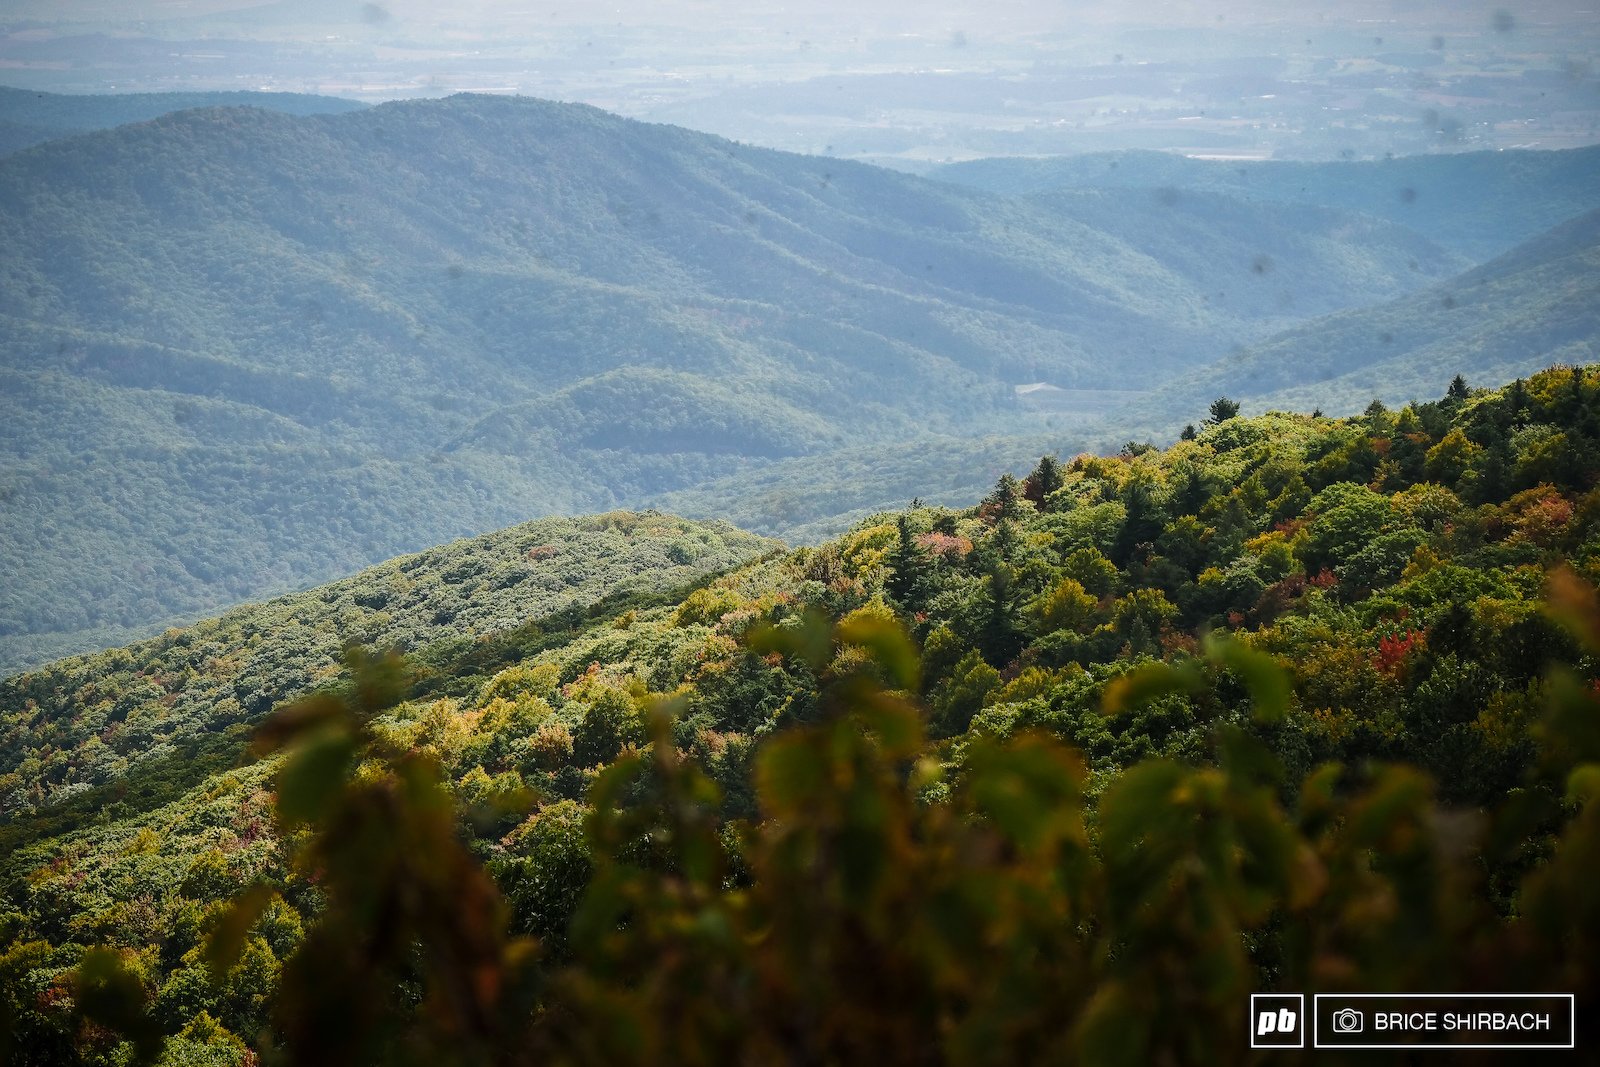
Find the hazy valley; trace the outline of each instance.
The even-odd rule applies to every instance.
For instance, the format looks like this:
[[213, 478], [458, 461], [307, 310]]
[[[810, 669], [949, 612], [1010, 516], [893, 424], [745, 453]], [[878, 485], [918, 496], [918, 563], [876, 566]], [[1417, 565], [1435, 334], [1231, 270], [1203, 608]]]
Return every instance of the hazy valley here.
[[[1472, 258], [1397, 221], [1348, 210], [1247, 201], [1238, 190], [1109, 187], [1010, 198], [855, 164], [757, 149], [674, 128], [640, 125], [583, 107], [482, 96], [305, 117], [240, 108], [197, 110], [36, 146], [0, 162], [6, 417], [4, 503], [8, 598], [0, 628], [12, 664], [141, 632], [139, 628], [330, 577], [381, 558], [535, 515], [666, 501], [700, 516], [733, 515], [763, 534], [821, 536], [852, 515], [903, 500], [911, 484], [958, 503], [1052, 434], [1060, 452], [1107, 444], [1097, 418], [1140, 394], [1316, 315], [1368, 305], [1454, 277]], [[886, 446], [903, 448], [902, 476], [847, 480], [815, 475]], [[1556, 156], [1454, 157], [1466, 171], [1564, 166]], [[1486, 232], [1513, 233], [1531, 210], [1491, 200], [1479, 205]], [[1574, 178], [1553, 192], [1569, 207], [1591, 192]], [[1189, 397], [1167, 420], [1198, 416]]]

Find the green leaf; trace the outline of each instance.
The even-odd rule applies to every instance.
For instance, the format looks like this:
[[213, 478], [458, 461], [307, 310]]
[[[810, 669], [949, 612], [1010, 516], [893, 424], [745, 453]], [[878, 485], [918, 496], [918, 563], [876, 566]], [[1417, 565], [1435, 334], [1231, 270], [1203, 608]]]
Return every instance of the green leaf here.
[[805, 735], [778, 738], [766, 745], [758, 757], [757, 770], [758, 789], [764, 805], [770, 805], [781, 811], [791, 810], [806, 803], [826, 786], [826, 768], [823, 760]]
[[1401, 828], [1425, 821], [1428, 805], [1432, 795], [1433, 782], [1427, 775], [1406, 767], [1387, 767], [1351, 815], [1347, 823], [1352, 840], [1362, 847], [1372, 847], [1388, 840]]
[[852, 679], [850, 683], [840, 687], [849, 705], [854, 707], [862, 724], [875, 735], [886, 754], [896, 758], [908, 757], [917, 752], [923, 740], [922, 717], [913, 706], [896, 697], [881, 691], [876, 685], [865, 679]]
[[1259, 784], [1273, 784], [1281, 781], [1284, 771], [1282, 761], [1259, 739], [1237, 725], [1226, 723], [1217, 727], [1216, 734], [1217, 755], [1220, 763], [1232, 779], [1242, 783]]
[[1547, 765], [1558, 768], [1586, 762], [1600, 762], [1600, 704], [1591, 685], [1569, 668], [1556, 666], [1547, 674], [1547, 710], [1542, 720], [1533, 730], [1541, 743], [1542, 755]]
[[1582, 805], [1587, 805], [1600, 796], [1600, 764], [1588, 763], [1575, 768], [1567, 778], [1567, 796], [1570, 801]]
[[1326, 820], [1334, 818], [1336, 814], [1336, 803], [1338, 787], [1347, 770], [1342, 763], [1329, 762], [1321, 765], [1307, 775], [1302, 783], [1299, 794], [1300, 815], [1302, 822], [1309, 826], [1322, 824]]
[[346, 717], [349, 711], [342, 699], [331, 693], [317, 693], [283, 707], [270, 716], [256, 731], [251, 749], [258, 755], [267, 755], [285, 748], [313, 732]]
[[1161, 663], [1148, 664], [1122, 675], [1108, 683], [1102, 698], [1102, 713], [1109, 715], [1115, 715], [1147, 703], [1161, 696], [1178, 692], [1194, 693], [1203, 689], [1203, 679], [1196, 664], [1191, 660], [1177, 666]]
[[598, 869], [587, 887], [571, 921], [570, 934], [575, 944], [597, 946], [617, 928], [628, 908], [627, 873], [615, 866]]
[[1142, 842], [1155, 830], [1170, 831], [1179, 822], [1186, 822], [1189, 816], [1180, 807], [1178, 794], [1180, 787], [1190, 778], [1191, 772], [1177, 763], [1162, 759], [1148, 759], [1128, 769], [1106, 788], [1099, 806], [1101, 834], [1100, 839], [1108, 864], [1136, 858]]
[[354, 679], [356, 706], [368, 717], [399, 703], [404, 695], [407, 683], [404, 661], [395, 651], [389, 650], [379, 655], [369, 653], [352, 642], [345, 647], [346, 663]]
[[1252, 648], [1233, 638], [1214, 633], [1206, 636], [1204, 648], [1209, 659], [1231, 670], [1248, 688], [1254, 707], [1254, 718], [1259, 722], [1280, 722], [1287, 712], [1292, 689], [1289, 674], [1273, 656]]
[[589, 784], [589, 808], [596, 813], [609, 814], [621, 807], [622, 793], [642, 772], [645, 767], [636, 754], [616, 760], [595, 776], [594, 784]]
[[[1547, 826], [1562, 820], [1563, 814], [1558, 800], [1542, 788], [1518, 788], [1513, 790], [1493, 814], [1484, 843], [1485, 855], [1494, 862], [1512, 862], [1518, 857], [1539, 849]], [[1574, 785], [1569, 776], [1568, 793], [1573, 795]]]
[[848, 618], [839, 624], [836, 633], [839, 643], [859, 646], [868, 650], [875, 662], [883, 668], [894, 688], [915, 692], [919, 686], [920, 669], [917, 650], [901, 626], [892, 619], [862, 614]]
[[78, 1011], [89, 1020], [116, 1033], [132, 1044], [135, 1062], [141, 1064], [152, 1063], [159, 1057], [164, 1047], [165, 1037], [159, 1024], [148, 1012], [148, 995], [141, 979], [126, 963], [121, 953], [111, 948], [91, 948], [85, 952], [72, 976], [72, 987]]
[[205, 957], [214, 981], [220, 983], [237, 961], [249, 931], [272, 901], [278, 898], [278, 892], [270, 886], [258, 884], [247, 889], [231, 901], [219, 919], [205, 943]]
[[1600, 593], [1565, 565], [1551, 570], [1547, 580], [1545, 610], [1550, 616], [1561, 624], [1593, 654], [1600, 654]]
[[1076, 837], [1081, 831], [1080, 790], [1084, 775], [1081, 759], [1046, 736], [1027, 734], [1004, 746], [982, 738], [974, 742], [967, 755], [968, 772], [966, 782], [975, 806], [1012, 840], [1026, 850], [1044, 846], [1053, 834], [1070, 833]]
[[326, 814], [346, 783], [357, 745], [351, 731], [342, 723], [333, 722], [320, 727], [302, 740], [288, 756], [277, 778], [277, 813], [287, 826], [316, 822]]
[[1101, 985], [1079, 1017], [1075, 1029], [1075, 1035], [1082, 1063], [1105, 1067], [1131, 1067], [1148, 1064], [1147, 1051], [1151, 1027], [1146, 1013], [1134, 1002], [1122, 982], [1110, 981]]
[[801, 660], [815, 672], [821, 672], [832, 657], [833, 650], [832, 627], [827, 615], [815, 609], [808, 609], [802, 619], [788, 621], [783, 625], [762, 624], [752, 628], [747, 640], [747, 647], [759, 654], [776, 653]]

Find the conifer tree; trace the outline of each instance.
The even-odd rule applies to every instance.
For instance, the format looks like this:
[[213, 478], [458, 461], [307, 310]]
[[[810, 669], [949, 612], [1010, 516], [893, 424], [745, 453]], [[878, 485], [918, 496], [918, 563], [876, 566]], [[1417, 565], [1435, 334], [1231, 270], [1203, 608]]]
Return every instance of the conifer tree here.
[[1056, 457], [1052, 455], [1043, 455], [1032, 473], [1024, 480], [1022, 488], [1024, 497], [1042, 508], [1049, 495], [1062, 487], [1064, 483], [1064, 473]]
[[1023, 611], [1022, 597], [1014, 568], [1004, 562], [997, 562], [990, 568], [984, 588], [983, 628], [980, 637], [981, 649], [986, 660], [997, 666], [1004, 666], [1016, 657], [1024, 644]]
[[1491, 442], [1483, 452], [1472, 473], [1476, 476], [1470, 482], [1468, 496], [1478, 504], [1490, 504], [1502, 502], [1510, 495], [1515, 456], [1508, 441], [1501, 437]]
[[925, 605], [932, 584], [934, 562], [929, 552], [917, 539], [910, 526], [907, 516], [903, 514], [897, 518], [897, 542], [888, 555], [887, 562], [892, 571], [885, 584], [890, 596], [910, 613], [919, 610]]
[[1171, 506], [1175, 515], [1196, 515], [1209, 497], [1207, 488], [1197, 466], [1187, 463], [1182, 469], [1182, 473], [1171, 493]]
[[1001, 475], [996, 484], [995, 488], [983, 502], [985, 512], [997, 523], [1014, 520], [1021, 514], [1021, 503], [1024, 498], [1022, 486], [1013, 475], [1008, 472]]
[[1209, 416], [1205, 421], [1205, 425], [1214, 426], [1238, 416], [1240, 409], [1240, 404], [1228, 397], [1222, 396], [1214, 400], [1209, 407]]
[[1164, 510], [1156, 499], [1153, 482], [1147, 477], [1137, 476], [1130, 479], [1119, 495], [1126, 509], [1126, 516], [1113, 546], [1111, 559], [1120, 566], [1125, 566], [1133, 557], [1139, 546], [1153, 543], [1164, 529], [1166, 518]]
[[1584, 411], [1585, 395], [1585, 373], [1582, 365], [1574, 365], [1570, 368], [1569, 388], [1560, 392], [1556, 411], [1564, 421], [1570, 421]]
[[989, 573], [997, 564], [1012, 564], [1022, 544], [1015, 521], [1002, 520], [991, 534], [977, 545], [975, 550], [969, 557], [969, 563], [972, 573], [979, 574]]
[[1528, 402], [1525, 381], [1521, 378], [1517, 378], [1510, 386], [1506, 396], [1505, 406], [1508, 411], [1510, 420], [1514, 424], [1523, 418], [1527, 410]]

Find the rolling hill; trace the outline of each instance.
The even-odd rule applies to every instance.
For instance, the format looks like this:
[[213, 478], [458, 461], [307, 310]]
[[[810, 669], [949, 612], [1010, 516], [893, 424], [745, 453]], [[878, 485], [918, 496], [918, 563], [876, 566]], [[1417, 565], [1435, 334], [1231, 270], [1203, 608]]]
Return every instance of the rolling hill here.
[[357, 110], [367, 106], [361, 102], [332, 97], [295, 93], [236, 91], [108, 94], [59, 94], [0, 86], [0, 157], [60, 137], [150, 120], [180, 110], [213, 107], [254, 107], [293, 115], [334, 114]]
[[[860, 165], [757, 149], [681, 129], [630, 122], [584, 106], [465, 96], [306, 117], [240, 107], [193, 110], [53, 143], [0, 160], [0, 416], [0, 665], [127, 639], [156, 623], [322, 580], [378, 559], [537, 515], [608, 508], [757, 472], [765, 466], [936, 435], [1003, 435], [1082, 423], [1071, 411], [1039, 412], [1017, 401], [1018, 386], [1135, 391], [1304, 318], [1455, 273], [1463, 261], [1405, 229], [1323, 212], [1262, 215], [1242, 237], [1248, 213], [1221, 197], [1168, 213], [1016, 201]], [[831, 518], [815, 512], [757, 524], [780, 533]], [[1231, 301], [1213, 297], [1219, 278], [1236, 291]], [[847, 511], [889, 502], [853, 499]]]
[[[610, 513], [594, 516], [537, 520], [392, 560], [316, 589], [237, 608], [221, 616], [117, 651], [62, 660], [0, 682], [0, 700], [11, 712], [0, 735], [6, 824], [25, 825], [31, 812], [92, 807], [116, 798], [128, 810], [141, 804], [141, 788], [106, 791], [108, 784], [150, 782], [148, 800], [159, 803], [175, 780], [183, 790], [208, 773], [195, 748], [216, 747], [224, 766], [241, 756], [248, 725], [278, 704], [314, 687], [339, 666], [344, 643], [351, 640], [468, 661], [493, 661], [502, 644], [538, 646], [545, 631], [557, 632], [626, 610], [630, 604], [677, 597], [708, 577], [782, 547], [721, 523], [696, 523], [657, 514]], [[101, 757], [86, 762], [51, 758], [47, 750], [69, 745], [95, 748]], [[117, 740], [108, 747], [93, 743], [91, 735], [114, 724]]]
[[1461, 373], [1474, 383], [1498, 384], [1556, 364], [1582, 365], [1600, 359], [1600, 210], [1570, 221], [1459, 277], [1373, 308], [1351, 310], [1309, 322], [1167, 385], [1123, 414], [1131, 419], [1157, 419], [1163, 433], [1188, 420], [1173, 421], [1173, 411], [1200, 411], [1220, 394], [1247, 401], [1249, 408], [1322, 409], [1331, 414], [1355, 413], [1375, 398], [1390, 404], [1441, 394], [1451, 375]]
[[942, 166], [929, 174], [938, 179], [1015, 197], [1069, 188], [1134, 188], [1164, 191], [1169, 197], [1182, 191], [1224, 193], [1256, 202], [1297, 204], [1359, 212], [1403, 224], [1480, 263], [1572, 217], [1600, 206], [1600, 146], [1558, 151], [1521, 150], [1444, 154], [1379, 160], [1317, 163], [1284, 161], [1240, 162], [1194, 159], [1169, 153], [1136, 151], [1064, 157], [982, 159]]

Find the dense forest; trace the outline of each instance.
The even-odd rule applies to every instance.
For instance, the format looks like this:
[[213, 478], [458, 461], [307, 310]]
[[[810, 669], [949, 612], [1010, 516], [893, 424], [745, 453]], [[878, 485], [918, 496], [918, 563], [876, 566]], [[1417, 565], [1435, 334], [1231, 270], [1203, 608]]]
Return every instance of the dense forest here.
[[[657, 516], [617, 515], [445, 549], [117, 652], [67, 661], [4, 681], [0, 1040], [17, 1063], [993, 1063], [1228, 1063], [1246, 1061], [1245, 996], [1252, 991], [1553, 989], [1593, 997], [1600, 919], [1590, 887], [1600, 844], [1600, 367], [1560, 366], [1490, 391], [1456, 378], [1438, 400], [1340, 418], [1278, 412], [1247, 418], [1224, 396], [1165, 450], [1131, 440], [1115, 455], [1046, 456], [1022, 479], [1005, 474], [976, 508], [911, 507], [866, 518], [838, 539], [790, 551]], [[683, 567], [679, 584], [618, 582], [660, 552]], [[192, 754], [166, 767], [143, 738]], [[498, 592], [568, 584], [571, 598]], [[287, 664], [306, 645], [288, 626], [317, 633], [314, 656]], [[1580, 1013], [1579, 1048], [1600, 1037]], [[592, 584], [591, 560], [619, 561]]]
[[[824, 157], [792, 155], [547, 101], [467, 95], [321, 114], [210, 106], [54, 140], [0, 158], [0, 559], [0, 672], [126, 641], [248, 600], [318, 584], [389, 557], [544, 514], [655, 507], [737, 518], [754, 532], [811, 543], [912, 494], [965, 505], [1027, 452], [1101, 450], [1110, 431], [1164, 440], [1219, 391], [1247, 400], [1254, 376], [1205, 392], [1158, 393], [1140, 418], [1106, 415], [1159, 384], [1178, 383], [1239, 347], [1270, 346], [1307, 321], [1456, 284], [1479, 260], [1423, 209], [1458, 187], [1540, 179], [1540, 198], [1474, 200], [1469, 224], [1507, 247], [1600, 202], [1600, 188], [1577, 178], [1584, 152], [1513, 152], [1430, 161], [1411, 217], [1370, 208], [1394, 175], [1357, 164], [1326, 163], [1277, 184], [1278, 199], [1194, 175], [1194, 187], [1115, 185], [1014, 197]], [[1426, 318], [1456, 369], [1485, 384], [1594, 356], [1592, 319], [1566, 309], [1541, 332], [1525, 328], [1548, 308], [1510, 284], [1480, 288], [1455, 312]], [[20, 100], [0, 94], [0, 104], [51, 122], [165, 105], [135, 98]], [[1374, 396], [1367, 380], [1327, 383], [1315, 360], [1290, 385], [1324, 390], [1294, 405], [1348, 415]], [[1339, 341], [1338, 357], [1397, 355], [1393, 324], [1310, 331]], [[1291, 196], [1295, 182], [1367, 191], [1317, 206]], [[1464, 330], [1488, 301], [1501, 332], [1493, 346]], [[1421, 379], [1410, 373], [1387, 402], [1410, 400]], [[278, 107], [316, 112], [325, 102], [283, 99]]]

